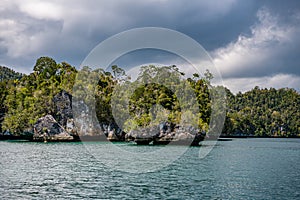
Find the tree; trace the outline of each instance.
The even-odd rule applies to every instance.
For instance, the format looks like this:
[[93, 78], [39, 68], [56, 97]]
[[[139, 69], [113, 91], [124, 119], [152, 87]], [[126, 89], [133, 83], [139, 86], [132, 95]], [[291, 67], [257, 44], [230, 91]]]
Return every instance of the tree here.
[[39, 74], [41, 78], [45, 79], [45, 78], [47, 79], [54, 75], [56, 73], [57, 65], [54, 59], [47, 57], [39, 57], [41, 58], [37, 59], [36, 63], [33, 69], [33, 70]]

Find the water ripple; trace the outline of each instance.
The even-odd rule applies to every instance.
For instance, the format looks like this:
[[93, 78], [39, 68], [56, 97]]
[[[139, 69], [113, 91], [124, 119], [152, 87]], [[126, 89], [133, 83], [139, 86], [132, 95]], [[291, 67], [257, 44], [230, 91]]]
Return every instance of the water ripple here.
[[[291, 141], [287, 139], [261, 139], [241, 140], [237, 139], [229, 142], [220, 142], [206, 158], [198, 159], [199, 148], [192, 147], [179, 159], [165, 168], [155, 172], [139, 174], [127, 173], [110, 169], [105, 166], [89, 153], [81, 143], [52, 143], [0, 142], [0, 181], [0, 189], [1, 199], [84, 199], [88, 198], [99, 199], [299, 199], [300, 195], [300, 140], [295, 139]], [[125, 143], [120, 145], [131, 150], [143, 152], [152, 147], [138, 147]], [[94, 143], [93, 145], [104, 145]]]

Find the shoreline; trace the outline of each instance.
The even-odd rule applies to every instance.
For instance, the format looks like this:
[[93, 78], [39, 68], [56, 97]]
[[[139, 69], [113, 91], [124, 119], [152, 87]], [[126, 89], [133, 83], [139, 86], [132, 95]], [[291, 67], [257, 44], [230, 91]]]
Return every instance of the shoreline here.
[[[29, 136], [24, 136], [4, 135], [0, 135], [0, 141], [18, 141], [35, 142], [39, 143], [46, 142], [46, 143], [51, 142], [49, 143], [56, 142], [68, 143], [71, 142], [117, 142], [115, 143], [122, 142], [130, 142], [128, 141], [113, 141], [109, 140], [106, 136], [78, 136], [71, 140], [46, 140], [48, 141], [40, 140], [32, 140], [34, 139], [27, 137]], [[233, 139], [249, 139], [264, 138], [285, 139], [283, 138], [289, 139], [293, 138], [294, 139], [299, 139], [300, 137], [300, 136], [292, 136], [288, 137], [280, 136], [276, 137], [272, 136], [273, 137], [263, 136], [224, 136], [222, 135], [216, 140], [221, 141], [230, 141]], [[182, 143], [174, 141], [168, 141], [168, 144], [172, 144], [177, 145], [177, 144], [182, 145], [188, 144], [190, 143], [185, 143], [185, 141], [181, 141]], [[152, 144], [146, 143], [148, 144], [137, 144], [140, 145], [167, 145], [165, 144], [160, 144], [158, 143]]]

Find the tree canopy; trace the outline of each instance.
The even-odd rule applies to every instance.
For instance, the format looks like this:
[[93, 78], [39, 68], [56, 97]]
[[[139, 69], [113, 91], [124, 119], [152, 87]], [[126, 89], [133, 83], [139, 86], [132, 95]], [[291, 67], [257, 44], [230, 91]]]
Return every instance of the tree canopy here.
[[[78, 90], [86, 103], [94, 101], [96, 115], [98, 122], [106, 124], [115, 124], [114, 109], [118, 109], [118, 115], [125, 129], [139, 126], [144, 127], [152, 123], [157, 124], [166, 121], [176, 124], [186, 122], [191, 123], [204, 131], [208, 131], [212, 112], [211, 88], [223, 87], [209, 84], [214, 75], [207, 70], [203, 76], [195, 73], [189, 78], [174, 65], [170, 66], [158, 67], [151, 65], [142, 67], [136, 80], [131, 80], [124, 70], [117, 66], [112, 66], [111, 73], [102, 69], [93, 70], [87, 66], [83, 68], [79, 75], [77, 69], [66, 62], [58, 63], [53, 59], [48, 57], [42, 57], [37, 60], [32, 73], [24, 75], [5, 67], [0, 67], [0, 131], [8, 130], [12, 133], [17, 135], [32, 128], [37, 119], [47, 114], [55, 115], [55, 110], [53, 104], [53, 97], [63, 90], [73, 95], [73, 87], [83, 88], [83, 90]], [[226, 105], [223, 101], [227, 102], [227, 114], [222, 134], [226, 136], [241, 135], [249, 136], [288, 137], [300, 136], [300, 96], [298, 92], [291, 88], [273, 89], [263, 89], [255, 87], [250, 91], [243, 93], [232, 94], [229, 89], [224, 88], [227, 98], [218, 103]], [[88, 90], [92, 91], [92, 96], [87, 95]], [[189, 100], [195, 98], [195, 102]], [[193, 115], [195, 120], [191, 120]]]

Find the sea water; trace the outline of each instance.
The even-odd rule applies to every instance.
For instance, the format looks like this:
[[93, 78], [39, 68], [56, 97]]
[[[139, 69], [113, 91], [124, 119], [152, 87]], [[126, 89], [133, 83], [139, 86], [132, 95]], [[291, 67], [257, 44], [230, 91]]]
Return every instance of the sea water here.
[[[148, 173], [132, 173], [122, 170], [117, 170], [106, 165], [107, 162], [115, 162], [109, 156], [101, 157], [101, 147], [110, 148], [111, 146], [104, 142], [68, 143], [42, 143], [7, 141], [0, 142], [0, 199], [84, 199], [88, 198], [101, 199], [235, 199], [300, 199], [300, 139], [256, 138], [254, 139], [234, 139], [230, 141], [219, 141], [213, 148], [207, 156], [201, 159], [199, 157], [199, 151], [207, 146], [197, 147], [189, 147], [185, 153], [173, 162], [164, 167]], [[131, 143], [118, 143], [119, 147], [134, 152], [143, 153], [165, 147], [147, 146], [137, 146]], [[99, 155], [94, 155], [87, 150], [91, 147], [99, 147]], [[124, 157], [131, 155], [124, 153]], [[171, 148], [184, 148], [175, 146]], [[146, 166], [140, 165], [141, 169]]]

